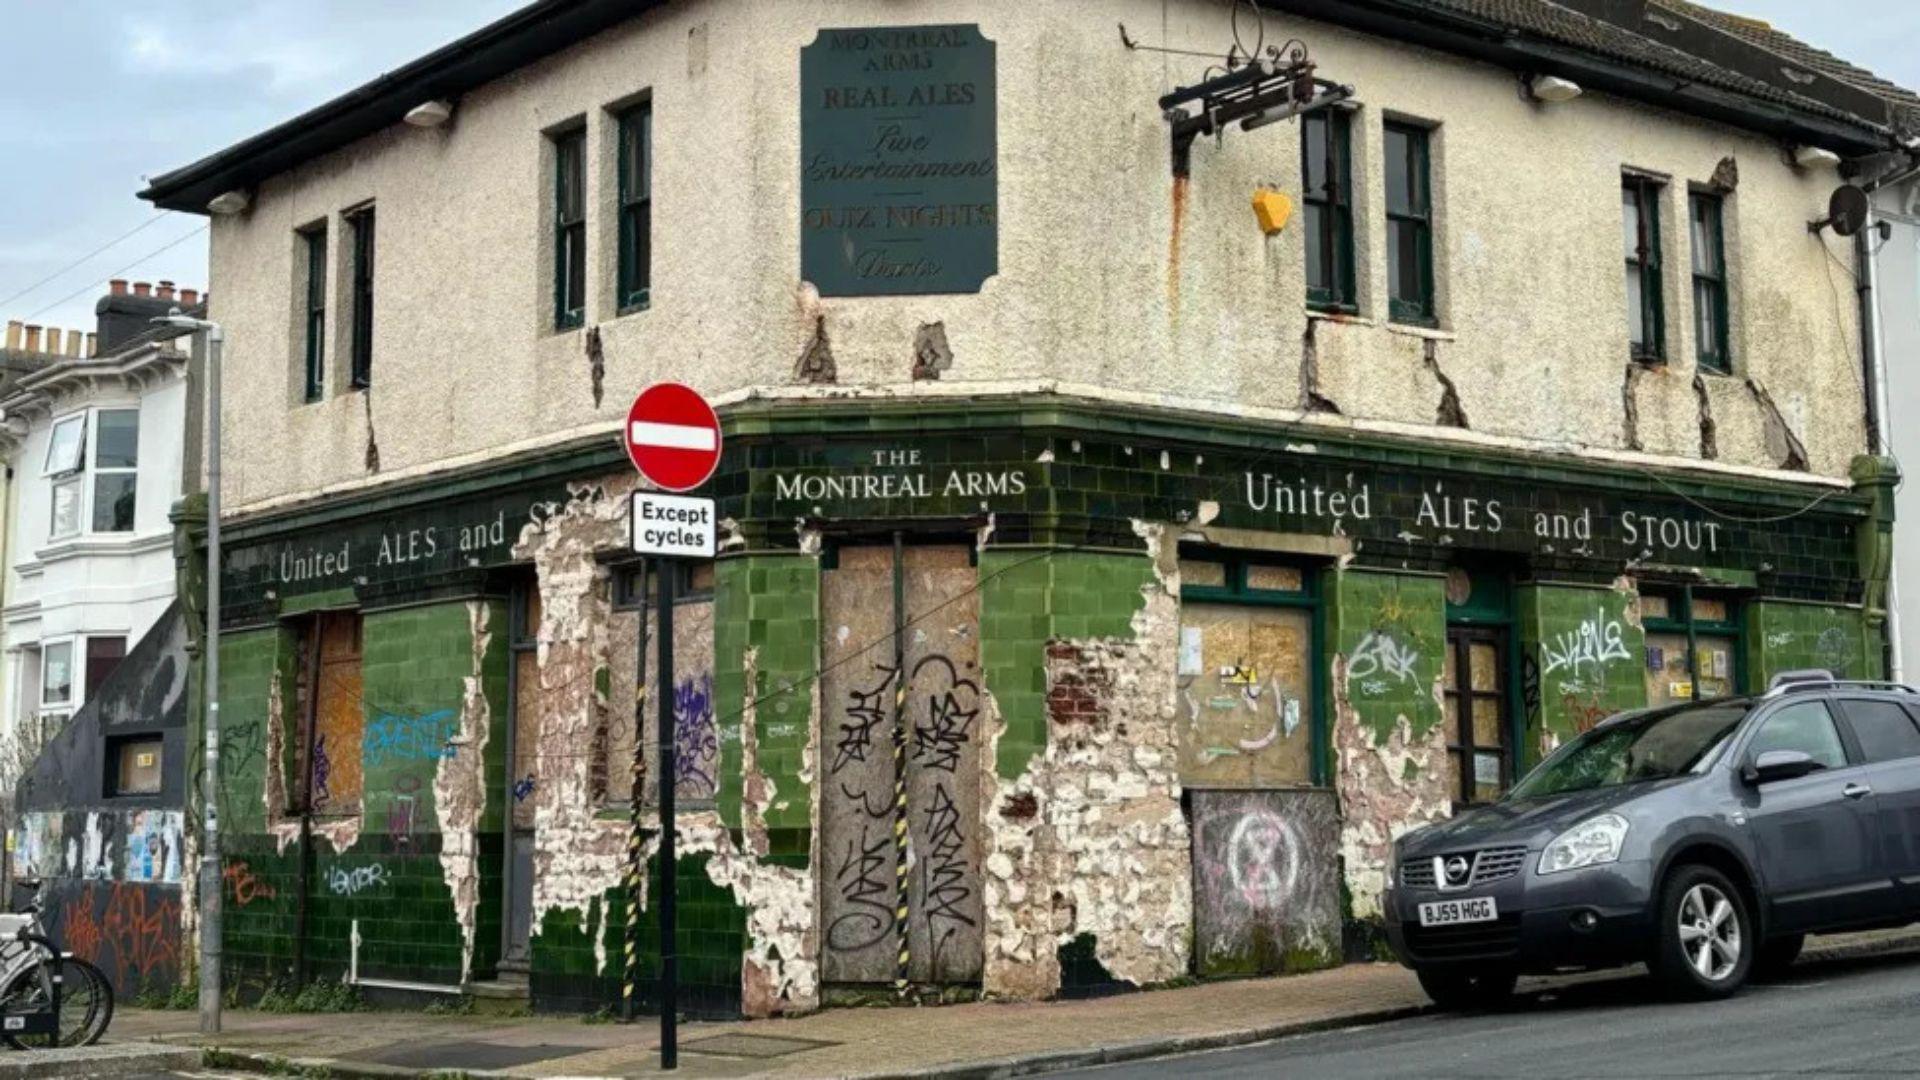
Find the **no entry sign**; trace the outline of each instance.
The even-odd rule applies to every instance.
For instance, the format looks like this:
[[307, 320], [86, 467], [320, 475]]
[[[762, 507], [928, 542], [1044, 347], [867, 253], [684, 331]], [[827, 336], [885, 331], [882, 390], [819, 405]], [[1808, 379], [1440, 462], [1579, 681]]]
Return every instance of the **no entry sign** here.
[[678, 383], [657, 383], [640, 392], [629, 411], [624, 437], [628, 455], [644, 478], [660, 489], [675, 493], [691, 491], [708, 481], [717, 466], [722, 446], [718, 419], [713, 409], [698, 392]]

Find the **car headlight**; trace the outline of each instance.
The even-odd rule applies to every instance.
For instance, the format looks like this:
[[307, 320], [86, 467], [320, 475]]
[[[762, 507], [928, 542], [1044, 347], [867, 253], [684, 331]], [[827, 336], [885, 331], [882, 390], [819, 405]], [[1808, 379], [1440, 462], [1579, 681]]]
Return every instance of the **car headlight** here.
[[1615, 862], [1619, 859], [1629, 827], [1627, 820], [1618, 814], [1606, 814], [1585, 821], [1568, 830], [1553, 840], [1542, 853], [1537, 871], [1542, 875]]

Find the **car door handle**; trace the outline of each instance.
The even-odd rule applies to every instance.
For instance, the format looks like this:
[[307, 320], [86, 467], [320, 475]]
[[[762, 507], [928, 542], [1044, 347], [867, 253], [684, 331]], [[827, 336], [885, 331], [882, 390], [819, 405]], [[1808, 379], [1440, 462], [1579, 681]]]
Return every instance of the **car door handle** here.
[[1843, 788], [1842, 793], [1846, 798], [1856, 800], [1872, 794], [1872, 789], [1865, 785], [1857, 783], [1849, 783]]

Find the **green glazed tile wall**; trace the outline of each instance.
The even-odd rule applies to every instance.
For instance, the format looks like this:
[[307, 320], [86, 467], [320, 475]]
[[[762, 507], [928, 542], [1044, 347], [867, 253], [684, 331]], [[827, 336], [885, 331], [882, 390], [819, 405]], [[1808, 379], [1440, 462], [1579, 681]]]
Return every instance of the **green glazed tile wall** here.
[[1141, 589], [1153, 580], [1152, 564], [1146, 556], [1121, 553], [990, 549], [979, 554], [981, 661], [986, 685], [993, 695], [1006, 727], [998, 746], [996, 770], [1004, 779], [1020, 776], [1033, 756], [1043, 750], [1047, 738], [1045, 667], [1046, 643], [1052, 639], [1130, 636], [1132, 616], [1145, 604]]
[[1522, 668], [1522, 704], [1526, 719], [1521, 768], [1538, 760], [1547, 734], [1562, 742], [1609, 714], [1646, 705], [1644, 631], [1630, 615], [1637, 594], [1615, 588], [1539, 584], [1520, 587], [1517, 597], [1519, 642]]
[[1759, 600], [1745, 606], [1749, 689], [1764, 690], [1769, 680], [1782, 671], [1815, 668], [1833, 671], [1845, 678], [1883, 679], [1879, 634], [1868, 628], [1861, 610], [1848, 607]]
[[1388, 742], [1401, 714], [1408, 718], [1416, 740], [1441, 721], [1441, 711], [1432, 690], [1442, 671], [1446, 632], [1444, 579], [1435, 575], [1410, 575], [1346, 569], [1328, 574], [1331, 649], [1347, 659], [1346, 697], [1362, 723], [1371, 728], [1380, 745]]
[[[731, 827], [740, 827], [742, 770], [740, 726], [749, 698], [754, 700], [759, 767], [779, 787], [781, 805], [768, 809], [767, 824], [775, 858], [806, 860], [810, 827], [811, 793], [800, 777], [819, 662], [819, 559], [809, 554], [759, 554], [721, 560], [716, 567], [714, 700], [722, 748], [721, 770], [717, 803], [723, 821]], [[756, 652], [756, 685], [746, 686], [745, 665], [748, 650]]]

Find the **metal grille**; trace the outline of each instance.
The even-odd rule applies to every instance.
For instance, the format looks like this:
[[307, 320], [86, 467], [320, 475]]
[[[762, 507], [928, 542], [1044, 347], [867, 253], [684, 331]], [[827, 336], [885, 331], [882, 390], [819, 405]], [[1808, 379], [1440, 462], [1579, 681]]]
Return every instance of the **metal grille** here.
[[[1487, 849], [1477, 852], [1450, 853], [1442, 859], [1464, 854], [1472, 860], [1473, 866], [1468, 882], [1461, 887], [1481, 886], [1514, 877], [1524, 866], [1528, 851], [1523, 845]], [[1415, 889], [1433, 889], [1437, 887], [1434, 857], [1402, 860], [1400, 871], [1400, 882], [1402, 886]]]
[[1527, 853], [1524, 847], [1515, 846], [1482, 850], [1476, 857], [1470, 883], [1476, 886], [1504, 880], [1518, 874], [1524, 865]]

